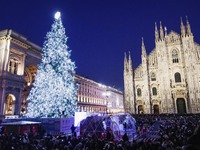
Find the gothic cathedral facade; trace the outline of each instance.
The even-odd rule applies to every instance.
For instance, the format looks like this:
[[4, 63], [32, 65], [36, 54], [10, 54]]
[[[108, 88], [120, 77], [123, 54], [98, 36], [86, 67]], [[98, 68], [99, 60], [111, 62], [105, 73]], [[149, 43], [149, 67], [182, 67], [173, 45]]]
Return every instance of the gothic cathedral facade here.
[[124, 63], [124, 99], [125, 111], [135, 114], [149, 114], [172, 113], [176, 113], [180, 114], [185, 113], [200, 113], [200, 45], [194, 41], [194, 37], [188, 20], [186, 18], [186, 25], [184, 25], [181, 18], [181, 23], [180, 27], [181, 31], [181, 35], [173, 31], [167, 34], [166, 27], [164, 30], [160, 22], [160, 26], [159, 31], [155, 23], [155, 48], [147, 55], [143, 38], [141, 47], [142, 53], [141, 58], [142, 62], [137, 68], [133, 69], [132, 62], [130, 52], [128, 58], [125, 54]]

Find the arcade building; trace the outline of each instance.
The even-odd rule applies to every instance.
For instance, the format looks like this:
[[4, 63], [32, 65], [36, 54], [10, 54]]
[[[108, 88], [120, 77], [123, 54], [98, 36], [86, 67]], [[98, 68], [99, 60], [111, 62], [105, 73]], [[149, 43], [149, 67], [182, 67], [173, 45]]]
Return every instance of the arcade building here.
[[[28, 104], [26, 100], [31, 89], [33, 83], [35, 79], [35, 75], [37, 71], [37, 65], [40, 63], [41, 57], [42, 48], [28, 40], [27, 38], [20, 34], [10, 29], [0, 31], [0, 86], [0, 114], [2, 117], [7, 116], [15, 116], [17, 117], [25, 113], [26, 113]], [[101, 84], [89, 79], [76, 75], [74, 80], [79, 84], [78, 91], [78, 105], [79, 111], [94, 112], [111, 112], [109, 113], [118, 112], [123, 112], [123, 93], [117, 89], [111, 88], [107, 86], [100, 86]], [[109, 91], [109, 95], [105, 95], [104, 93], [108, 93]]]

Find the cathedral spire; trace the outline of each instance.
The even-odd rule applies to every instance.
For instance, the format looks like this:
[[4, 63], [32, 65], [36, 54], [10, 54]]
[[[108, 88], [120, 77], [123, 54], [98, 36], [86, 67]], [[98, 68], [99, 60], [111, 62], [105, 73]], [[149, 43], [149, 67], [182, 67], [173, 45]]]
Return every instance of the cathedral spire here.
[[155, 41], [158, 41], [159, 39], [159, 35], [156, 22], [155, 23]]
[[185, 27], [182, 21], [182, 16], [181, 18], [181, 23], [180, 27], [181, 31], [181, 36], [184, 37], [185, 37]]
[[167, 27], [165, 25], [164, 29], [165, 33], [165, 38], [167, 35]]
[[144, 40], [142, 36], [142, 57], [145, 57], [145, 59], [147, 54], [146, 53], [146, 49], [144, 44]]
[[132, 61], [130, 51], [129, 52], [128, 64], [129, 66], [128, 65], [130, 71], [131, 69], [132, 71]]
[[189, 21], [188, 20], [187, 15], [186, 17], [186, 27], [187, 35], [192, 35], [192, 34]]
[[162, 25], [162, 22], [160, 20], [160, 39], [163, 40], [164, 38], [164, 33]]
[[127, 70], [128, 63], [126, 53], [124, 53], [124, 71]]

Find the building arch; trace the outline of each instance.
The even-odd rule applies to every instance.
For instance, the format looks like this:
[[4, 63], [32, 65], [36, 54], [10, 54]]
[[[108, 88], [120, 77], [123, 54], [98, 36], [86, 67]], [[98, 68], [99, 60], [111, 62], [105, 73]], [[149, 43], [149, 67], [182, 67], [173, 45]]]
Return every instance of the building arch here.
[[153, 113], [155, 114], [159, 114], [159, 105], [155, 104], [154, 106], [153, 104]]
[[24, 78], [26, 82], [25, 81], [24, 87], [24, 91], [30, 91], [30, 85], [34, 82], [35, 78], [35, 74], [36, 74], [38, 69], [36, 65], [29, 65], [31, 66], [27, 66], [24, 71]]
[[27, 85], [31, 84], [33, 79], [32, 78], [31, 72], [26, 68], [24, 72], [24, 78], [26, 82], [26, 86]]
[[181, 74], [178, 72], [177, 71], [174, 75], [175, 80], [176, 84], [177, 82], [181, 82]]
[[35, 74], [37, 73], [38, 67], [35, 65], [28, 65], [30, 66], [26, 66], [24, 73], [24, 77], [27, 83], [29, 82], [30, 84], [34, 82], [35, 78]]
[[178, 114], [182, 114], [187, 113], [186, 107], [186, 103], [184, 98], [177, 98], [176, 102], [177, 108], [177, 112]]
[[22, 98], [21, 109], [21, 114], [22, 114], [26, 113], [27, 109], [26, 111], [27, 105], [27, 98], [30, 92], [32, 86], [31, 86], [35, 79], [35, 74], [36, 74], [38, 69], [36, 65], [31, 65], [27, 66], [24, 70], [24, 80], [25, 78], [24, 88], [22, 93], [22, 97], [20, 98]]
[[143, 105], [138, 105], [138, 114], [144, 114], [144, 110]]
[[15, 107], [16, 98], [15, 97], [13, 94], [9, 94], [6, 96], [5, 111], [5, 115], [14, 115]]

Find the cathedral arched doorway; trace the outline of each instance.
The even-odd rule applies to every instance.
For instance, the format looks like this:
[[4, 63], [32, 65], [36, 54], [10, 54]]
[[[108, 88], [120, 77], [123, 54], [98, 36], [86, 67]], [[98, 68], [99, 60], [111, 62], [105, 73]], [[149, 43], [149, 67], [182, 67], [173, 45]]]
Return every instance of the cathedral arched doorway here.
[[182, 98], [177, 98], [177, 102], [176, 100], [177, 104], [177, 113], [180, 114], [186, 113], [186, 104], [184, 99]]
[[159, 114], [159, 106], [158, 105], [154, 105], [153, 108], [154, 115], [155, 114]]
[[6, 115], [14, 115], [15, 105], [15, 101], [16, 99], [14, 95], [10, 94], [9, 93], [6, 99], [5, 114]]
[[139, 105], [138, 108], [138, 114], [144, 114], [143, 106], [141, 105]]

